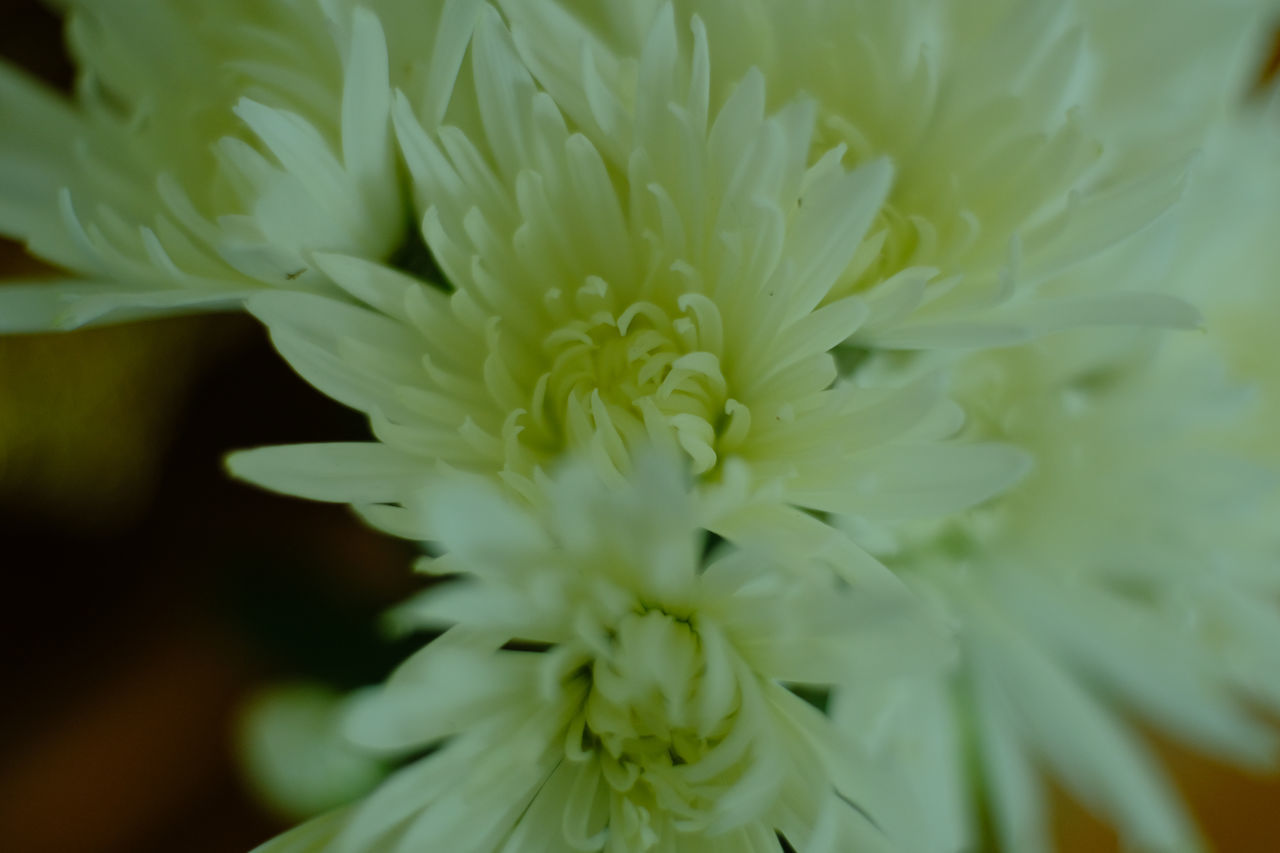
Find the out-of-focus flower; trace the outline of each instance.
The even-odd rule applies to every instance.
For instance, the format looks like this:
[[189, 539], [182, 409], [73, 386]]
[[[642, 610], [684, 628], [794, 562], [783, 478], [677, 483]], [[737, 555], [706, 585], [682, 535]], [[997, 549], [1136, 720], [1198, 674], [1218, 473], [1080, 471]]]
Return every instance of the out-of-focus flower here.
[[[632, 448], [649, 443], [682, 451], [704, 483], [726, 496], [715, 530], [727, 536], [764, 520], [817, 548], [831, 537], [820, 521], [794, 507], [883, 519], [946, 513], [997, 494], [1025, 470], [1024, 457], [1008, 447], [941, 442], [960, 422], [931, 378], [893, 391], [839, 382], [832, 350], [860, 328], [868, 309], [860, 295], [832, 298], [832, 288], [863, 246], [860, 241], [890, 186], [892, 170], [884, 159], [845, 169], [839, 148], [809, 164], [815, 113], [803, 98], [766, 114], [764, 79], [748, 72], [716, 113], [709, 112], [710, 60], [702, 28], [693, 18], [693, 50], [684, 55], [670, 11], [656, 20], [641, 63], [637, 101], [625, 112], [629, 133], [599, 138], [570, 131], [551, 98], [536, 89], [495, 12], [485, 16], [472, 47], [475, 93], [458, 99], [480, 104], [482, 132], [467, 134], [449, 125], [426, 133], [402, 98], [394, 118], [418, 192], [430, 202], [424, 224], [426, 240], [456, 291], [443, 293], [384, 266], [351, 257], [316, 255], [319, 267], [370, 308], [300, 293], [259, 294], [248, 305], [269, 326], [276, 346], [305, 378], [335, 398], [370, 414], [379, 443], [268, 448], [232, 456], [233, 472], [263, 485], [306, 497], [368, 505], [371, 519], [414, 538], [437, 538], [412, 515], [384, 505], [407, 501], [440, 464], [496, 476], [537, 502], [539, 471], [570, 449], [587, 454], [602, 475], [617, 480], [629, 470]], [[626, 169], [613, 168], [599, 146], [626, 146]]]
[[[1126, 728], [1118, 711], [1134, 712], [1193, 746], [1257, 767], [1274, 756], [1275, 736], [1248, 713], [1249, 702], [1280, 711], [1280, 693], [1274, 651], [1280, 641], [1280, 552], [1265, 510], [1280, 480], [1245, 455], [1233, 436], [1250, 410], [1248, 390], [1233, 383], [1203, 336], [1198, 349], [1108, 344], [1097, 336], [1070, 335], [1014, 351], [972, 355], [956, 367], [956, 396], [972, 414], [970, 429], [987, 438], [1003, 438], [1030, 449], [1037, 467], [1024, 483], [987, 506], [936, 525], [901, 531], [897, 553], [882, 556], [954, 627], [962, 652], [960, 672], [938, 683], [904, 679], [875, 690], [838, 698], [835, 715], [853, 732], [867, 733], [866, 746], [910, 763], [936, 814], [937, 849], [965, 849], [975, 841], [971, 781], [979, 778], [1004, 850], [1049, 850], [1041, 768], [1047, 769], [1083, 802], [1112, 819], [1137, 850], [1197, 850], [1196, 835], [1144, 746]], [[977, 769], [964, 767], [967, 749]]]
[[1184, 297], [1202, 307], [1211, 334], [1235, 377], [1255, 387], [1257, 415], [1246, 420], [1238, 440], [1257, 456], [1275, 466], [1280, 464], [1280, 341], [1273, 328], [1280, 311], [1280, 231], [1280, 99], [1280, 87], [1274, 86], [1229, 121], [1220, 122], [1208, 143], [1203, 164], [1189, 190], [1189, 207], [1180, 231], [1182, 238], [1171, 283]]
[[1280, 6], [1273, 0], [1077, 0], [1083, 25], [1087, 29], [1098, 68], [1091, 109], [1092, 123], [1108, 147], [1114, 173], [1142, 172], [1151, 162], [1176, 158], [1201, 149], [1208, 134], [1238, 112], [1241, 101], [1257, 82], [1258, 69], [1273, 46], [1272, 36], [1280, 15]]
[[[840, 144], [845, 163], [856, 165], [887, 156], [895, 166], [895, 180], [863, 244], [825, 298], [865, 293], [871, 313], [849, 342], [878, 349], [965, 348], [1008, 344], [1070, 326], [1101, 324], [1194, 325], [1191, 315], [1164, 296], [1136, 291], [1156, 285], [1143, 267], [1103, 269], [1100, 285], [1045, 294], [1044, 288], [1066, 271], [1145, 230], [1174, 204], [1194, 141], [1178, 146], [1117, 128], [1187, 118], [1176, 106], [1135, 96], [1118, 107], [1109, 93], [1111, 79], [1128, 74], [1127, 57], [1109, 54], [1125, 16], [1076, 2], [987, 0], [971, 2], [848, 0], [686, 0], [676, 5], [705, 17], [711, 51], [711, 104], [720, 104], [747, 68], [760, 67], [776, 104], [803, 92], [817, 99], [819, 132], [812, 139], [814, 159]], [[670, 7], [661, 0], [586, 2], [575, 0], [514, 0], [503, 4], [534, 74], [581, 127], [599, 129], [616, 143], [601, 150], [622, 168], [628, 160], [629, 105], [644, 96], [638, 61], [650, 21]], [[1247, 35], [1258, 35], [1256, 7], [1228, 16], [1223, 5], [1206, 58], [1194, 52], [1176, 59], [1201, 67], [1224, 57], [1239, 67]], [[1194, 15], [1160, 26], [1160, 48], [1184, 44]], [[1196, 77], [1191, 102], [1202, 98], [1205, 77]], [[1153, 3], [1121, 2], [1125, 9], [1137, 5], [1156, 15]]]
[[[67, 102], [8, 66], [0, 65], [0, 233], [25, 241], [33, 253], [77, 277], [0, 289], [0, 331], [30, 331], [168, 312], [229, 307], [264, 287], [334, 292], [310, 260], [310, 250], [322, 249], [381, 259], [393, 256], [414, 230], [402, 196], [389, 118], [390, 88], [387, 45], [378, 15], [361, 5], [315, 0], [211, 0], [157, 2], [108, 0], [70, 3], [69, 43], [80, 70], [74, 103]], [[450, 84], [463, 50], [472, 20], [455, 8], [476, 6], [464, 1], [434, 4], [417, 14], [419, 49], [430, 52], [433, 39], [442, 45], [430, 70]], [[401, 78], [422, 79], [410, 62]]]
[[257, 692], [244, 707], [239, 729], [239, 755], [249, 784], [258, 798], [280, 816], [294, 821], [311, 817], [346, 804], [370, 792], [388, 773], [386, 765], [376, 757], [355, 747], [342, 735], [343, 696], [321, 684], [301, 682], [276, 685]]
[[349, 736], [369, 749], [411, 755], [438, 745], [347, 812], [259, 848], [264, 851], [301, 850], [445, 849], [463, 851], [558, 849], [621, 851], [780, 851], [779, 833], [798, 850], [910, 850], [914, 819], [909, 804], [895, 793], [892, 768], [869, 768], [819, 711], [785, 685], [857, 685], [865, 673], [930, 667], [938, 663], [932, 632], [898, 599], [890, 604], [822, 574], [776, 564], [770, 554], [748, 547], [714, 553], [704, 560], [693, 507], [674, 458], [647, 457], [634, 479], [618, 487], [605, 485], [589, 463], [570, 467], [545, 485], [550, 499], [544, 512], [515, 505], [489, 480], [458, 482], [427, 505], [445, 536], [446, 554], [425, 569], [456, 577], [398, 609], [397, 623], [429, 627], [454, 626], [399, 668], [386, 684], [357, 698], [348, 719]]

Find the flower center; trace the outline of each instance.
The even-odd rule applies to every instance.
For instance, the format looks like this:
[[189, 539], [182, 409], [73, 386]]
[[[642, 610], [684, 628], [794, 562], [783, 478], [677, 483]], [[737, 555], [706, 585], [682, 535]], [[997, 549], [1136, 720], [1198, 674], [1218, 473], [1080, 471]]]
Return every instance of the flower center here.
[[629, 615], [618, 626], [612, 655], [596, 659], [593, 669], [593, 689], [587, 704], [587, 725], [614, 759], [644, 768], [677, 766], [696, 762], [723, 735], [728, 721], [722, 717], [712, 720], [698, 716], [697, 708], [703, 665], [701, 643], [690, 625], [658, 610]]
[[722, 367], [723, 337], [720, 314], [714, 302], [700, 294], [686, 294], [677, 299], [677, 311], [669, 311], [655, 301], [636, 301], [618, 310], [606, 283], [594, 278], [576, 292], [570, 306], [558, 291], [546, 299], [555, 328], [541, 342], [548, 367], [538, 380], [531, 409], [532, 432], [550, 447], [588, 447], [599, 442], [612, 457], [656, 438], [655, 430], [667, 430], [690, 456], [695, 475], [712, 469], [725, 444], [736, 445], [746, 435], [746, 408], [732, 399]]
[[[691, 825], [710, 820], [724, 786], [721, 775], [749, 756], [728, 742], [741, 700], [739, 684], [725, 661], [713, 661], [693, 625], [661, 611], [626, 614], [617, 624], [607, 653], [597, 654], [591, 669], [591, 689], [578, 721], [584, 744], [590, 744], [600, 763], [602, 775], [619, 800], [616, 814], [631, 827], [625, 831], [628, 838], [657, 840], [665, 834], [661, 824], [672, 819]], [[714, 752], [728, 761], [713, 760], [700, 765]]]

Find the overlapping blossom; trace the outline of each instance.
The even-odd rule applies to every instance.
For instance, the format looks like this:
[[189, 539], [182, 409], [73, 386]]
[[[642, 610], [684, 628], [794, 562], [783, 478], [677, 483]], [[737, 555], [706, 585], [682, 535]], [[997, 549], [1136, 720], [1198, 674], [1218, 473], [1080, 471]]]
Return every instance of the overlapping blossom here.
[[972, 356], [957, 368], [958, 396], [974, 415], [970, 429], [1019, 443], [1033, 451], [1038, 467], [1022, 485], [987, 507], [903, 536], [896, 554], [884, 557], [955, 626], [962, 654], [960, 672], [939, 683], [887, 684], [878, 702], [863, 701], [873, 690], [837, 703], [837, 715], [853, 732], [879, 731], [877, 749], [912, 756], [918, 779], [937, 809], [937, 849], [964, 849], [975, 841], [970, 770], [964, 767], [963, 729], [972, 725], [975, 759], [1003, 850], [1050, 850], [1041, 768], [1047, 769], [1084, 802], [1115, 821], [1127, 841], [1142, 850], [1196, 850], [1197, 837], [1147, 751], [1117, 713], [1127, 708], [1198, 748], [1259, 767], [1274, 756], [1275, 736], [1246, 710], [1252, 704], [1280, 711], [1280, 691], [1272, 651], [1280, 640], [1280, 614], [1272, 604], [1280, 590], [1279, 550], [1265, 513], [1280, 479], [1248, 456], [1233, 438], [1251, 411], [1248, 389], [1231, 381], [1204, 337], [1198, 349], [1106, 345], [1096, 337], [1069, 337], [1007, 353]]
[[[1009, 447], [943, 443], [960, 421], [932, 377], [898, 390], [838, 382], [833, 350], [859, 329], [869, 312], [861, 295], [832, 296], [892, 183], [892, 168], [882, 158], [848, 170], [839, 147], [810, 163], [815, 124], [813, 103], [803, 98], [766, 113], [766, 81], [757, 71], [745, 74], [716, 113], [710, 111], [711, 60], [701, 24], [691, 19], [695, 49], [682, 55], [672, 13], [656, 21], [643, 58], [630, 137], [575, 133], [518, 60], [506, 29], [493, 11], [484, 16], [471, 49], [474, 90], [454, 99], [479, 105], [479, 131], [424, 130], [403, 97], [396, 106], [395, 123], [420, 199], [427, 200], [424, 237], [455, 290], [443, 293], [381, 264], [339, 255], [315, 255], [318, 267], [368, 307], [299, 293], [260, 294], [248, 306], [270, 328], [275, 345], [304, 377], [334, 398], [370, 414], [378, 443], [267, 448], [231, 458], [238, 475], [301, 496], [362, 504], [380, 525], [417, 538], [436, 538], [409, 513], [395, 512], [441, 464], [499, 477], [536, 503], [538, 472], [567, 451], [579, 451], [615, 481], [629, 471], [631, 449], [649, 443], [683, 452], [704, 484], [722, 495], [716, 529], [725, 536], [761, 521], [819, 548], [831, 531], [797, 508], [886, 519], [950, 512], [996, 494], [1024, 472], [1025, 459]], [[600, 146], [628, 145], [625, 168], [611, 165]]]
[[[262, 853], [293, 851], [923, 851], [949, 853], [981, 847], [979, 801], [1005, 850], [1048, 851], [1042, 769], [1116, 823], [1129, 844], [1160, 853], [1196, 849], [1196, 832], [1122, 713], [1134, 712], [1180, 739], [1246, 765], [1274, 754], [1275, 733], [1249, 713], [1249, 703], [1280, 713], [1280, 575], [1277, 339], [1273, 332], [1278, 211], [1275, 112], [1214, 130], [1241, 83], [1272, 0], [207, 0], [72, 0], [69, 32], [81, 73], [73, 103], [0, 68], [0, 229], [76, 278], [0, 288], [0, 331], [24, 331], [245, 303], [305, 380], [370, 417], [371, 442], [260, 448], [232, 456], [234, 474], [293, 495], [352, 504], [381, 529], [440, 546], [427, 570], [450, 578], [397, 612], [402, 625], [446, 632], [352, 706], [348, 734], [365, 749], [409, 762], [366, 799], [268, 843]], [[1210, 333], [1171, 343], [1131, 327], [1195, 328], [1200, 316], [1185, 300], [1205, 306]], [[341, 750], [327, 754], [363, 785], [382, 772]], [[1193, 151], [1208, 139], [1210, 162], [1181, 201]], [[937, 625], [959, 650], [955, 668], [937, 666]], [[705, 530], [728, 541], [706, 553]]]
[[[704, 17], [713, 56], [711, 102], [718, 105], [747, 68], [761, 68], [775, 104], [805, 92], [817, 100], [819, 131], [812, 140], [815, 159], [839, 143], [845, 163], [857, 165], [888, 156], [897, 173], [866, 240], [827, 297], [864, 293], [872, 313], [849, 342], [878, 349], [959, 348], [1004, 345], [1057, 329], [1094, 324], [1194, 325], [1194, 315], [1152, 290], [1159, 284], [1144, 265], [1111, 267], [1089, 286], [1046, 290], [1062, 273], [1151, 227], [1179, 197], [1185, 163], [1204, 128], [1192, 120], [1223, 101], [1230, 84], [1202, 74], [1179, 90], [1164, 86], [1112, 94], [1133, 71], [1115, 44], [1134, 6], [1155, 16], [1154, 4], [984, 0], [978, 2], [803, 0], [687, 0], [676, 5]], [[602, 152], [625, 165], [631, 128], [627, 106], [644, 96], [639, 57], [652, 19], [671, 14], [663, 0], [587, 2], [572, 0], [503, 3], [534, 73], [579, 124], [618, 142]], [[1174, 53], [1199, 16], [1192, 13], [1165, 17], [1146, 53], [1165, 54], [1158, 67], [1170, 70], [1170, 58], [1201, 68], [1212, 60], [1237, 69], [1257, 42], [1259, 6], [1225, 4], [1199, 34], [1216, 36], [1190, 53]], [[1133, 128], [1191, 126], [1154, 144], [1152, 135]]]
[[346, 726], [352, 739], [371, 749], [408, 756], [438, 744], [430, 756], [413, 762], [356, 806], [265, 845], [260, 851], [572, 850], [635, 851], [781, 851], [781, 836], [798, 851], [911, 850], [912, 810], [893, 788], [893, 769], [870, 767], [817, 709], [786, 687], [792, 683], [820, 689], [856, 683], [870, 672], [932, 667], [937, 661], [929, 627], [902, 607], [801, 568], [778, 566], [767, 553], [750, 548], [717, 551], [704, 560], [695, 511], [673, 458], [648, 457], [632, 482], [607, 486], [588, 463], [569, 468], [546, 485], [550, 499], [544, 512], [515, 504], [487, 480], [455, 484], [426, 505], [445, 535], [446, 554], [424, 568], [456, 577], [399, 609], [400, 624], [453, 627], [404, 664], [387, 683], [355, 701]]
[[[390, 128], [388, 48], [379, 17], [366, 7], [318, 0], [249, 0], [181, 2], [72, 2], [67, 32], [80, 72], [72, 104], [6, 66], [0, 66], [0, 234], [25, 241], [33, 253], [77, 277], [55, 284], [9, 285], [0, 290], [0, 331], [31, 331], [173, 311], [228, 307], [261, 288], [334, 291], [310, 261], [310, 250], [323, 249], [379, 259], [393, 256], [415, 231], [406, 210]], [[428, 4], [414, 16], [403, 16], [431, 61], [397, 63], [397, 81], [416, 90], [432, 114], [443, 114], [430, 82], [442, 78], [446, 92], [465, 46], [476, 3], [455, 0]]]
[[914, 765], [921, 796], [934, 803], [939, 850], [962, 847], [977, 835], [965, 731], [977, 730], [979, 776], [1005, 850], [1048, 850], [1046, 806], [1039, 768], [1047, 768], [1080, 799], [1115, 823], [1128, 843], [1142, 850], [1195, 850], [1202, 844], [1154, 759], [1122, 719], [1134, 714], [1188, 745], [1253, 768], [1274, 766], [1277, 734], [1249, 712], [1280, 709], [1280, 685], [1272, 651], [1280, 641], [1280, 538], [1273, 519], [1280, 504], [1280, 452], [1275, 441], [1277, 351], [1268, 306], [1274, 305], [1280, 115], [1263, 100], [1214, 126], [1175, 230], [1180, 245], [1164, 275], [1167, 289], [1196, 303], [1207, 316], [1207, 334], [1131, 340], [1077, 337], [971, 358], [957, 366], [957, 396], [971, 416], [971, 430], [1025, 445], [1037, 460], [1037, 472], [1016, 490], [983, 510], [921, 532], [886, 562], [896, 566], [957, 625], [962, 651], [960, 674], [938, 681], [905, 680], [886, 685], [875, 703], [871, 691], [835, 702], [835, 714], [854, 732], [880, 732], [866, 744]]

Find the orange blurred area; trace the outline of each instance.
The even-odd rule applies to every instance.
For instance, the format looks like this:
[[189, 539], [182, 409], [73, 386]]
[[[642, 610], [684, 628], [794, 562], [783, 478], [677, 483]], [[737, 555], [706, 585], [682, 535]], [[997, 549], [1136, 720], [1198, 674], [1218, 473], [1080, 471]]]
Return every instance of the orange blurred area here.
[[[382, 647], [373, 626], [376, 614], [414, 588], [410, 547], [368, 531], [343, 509], [273, 496], [228, 480], [220, 460], [232, 449], [282, 442], [358, 440], [368, 435], [363, 420], [306, 387], [275, 355], [261, 330], [245, 317], [223, 316], [162, 321], [60, 335], [0, 338], [0, 521], [7, 616], [0, 628], [0, 851], [35, 853], [240, 853], [283, 828], [249, 797], [239, 777], [232, 743], [237, 711], [255, 688], [277, 678], [303, 675], [348, 688], [381, 677], [398, 652]], [[1225, 853], [1273, 853], [1280, 850], [1280, 775], [1256, 778], [1163, 744], [1159, 748], [1215, 850]], [[0, 0], [0, 53], [62, 84], [68, 77], [56, 19], [31, 1]], [[1066, 853], [1105, 853], [1119, 849], [1110, 830], [1060, 795], [1054, 825]], [[36, 270], [12, 244], [0, 243], [0, 279]]]
[[[1219, 853], [1274, 853], [1280, 849], [1280, 773], [1265, 775], [1253, 774], [1223, 765], [1156, 737], [1149, 737], [1158, 755], [1203, 832], [1209, 850]], [[1111, 829], [1059, 791], [1055, 797], [1055, 831], [1062, 853], [1121, 853], [1123, 849]]]
[[1280, 74], [1280, 32], [1278, 32], [1274, 41], [1274, 45], [1270, 56], [1265, 63], [1260, 78], [1261, 85], [1267, 85], [1275, 81], [1278, 74]]

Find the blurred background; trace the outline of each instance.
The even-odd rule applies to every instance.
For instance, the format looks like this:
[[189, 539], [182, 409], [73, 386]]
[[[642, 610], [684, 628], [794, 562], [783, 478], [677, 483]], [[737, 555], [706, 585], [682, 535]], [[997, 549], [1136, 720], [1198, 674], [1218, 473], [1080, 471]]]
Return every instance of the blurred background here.
[[[404, 652], [375, 632], [376, 615], [417, 586], [408, 570], [413, 548], [365, 529], [344, 509], [268, 495], [228, 479], [220, 461], [232, 449], [282, 442], [359, 440], [368, 436], [362, 419], [311, 390], [276, 357], [257, 323], [235, 315], [134, 324], [63, 335], [0, 337], [0, 512], [5, 612], [0, 635], [0, 850], [32, 853], [241, 853], [288, 825], [291, 812], [336, 796], [378, 772], [333, 754], [305, 767], [313, 780], [333, 778], [306, 802], [282, 802], [249, 792], [237, 755], [245, 741], [244, 710], [271, 684], [299, 679], [341, 690], [380, 680]], [[1272, 853], [1280, 849], [1280, 776], [1250, 777], [1154, 740], [1213, 844], [1220, 853]], [[0, 54], [59, 87], [68, 87], [72, 72], [61, 50], [61, 22], [44, 7], [28, 0], [0, 0]], [[324, 694], [307, 688], [268, 706], [260, 724], [303, 735], [327, 726]], [[1104, 853], [1118, 848], [1111, 831], [1059, 796], [1056, 822], [1065, 852]], [[0, 241], [0, 279], [42, 273], [17, 245]]]

